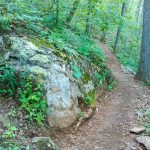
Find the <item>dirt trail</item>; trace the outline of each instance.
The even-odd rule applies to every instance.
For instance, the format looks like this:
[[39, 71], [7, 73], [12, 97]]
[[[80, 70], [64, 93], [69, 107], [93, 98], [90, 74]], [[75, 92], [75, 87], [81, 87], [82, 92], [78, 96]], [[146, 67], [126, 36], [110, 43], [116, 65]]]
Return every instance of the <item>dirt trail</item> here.
[[134, 139], [134, 135], [129, 133], [129, 129], [135, 126], [139, 123], [140, 125], [140, 118], [138, 121], [136, 114], [138, 107], [140, 107], [144, 100], [149, 98], [150, 91], [139, 82], [134, 81], [134, 76], [130, 74], [124, 74], [122, 71], [118, 61], [114, 55], [108, 49], [106, 45], [100, 43], [100, 45], [104, 50], [107, 57], [108, 58], [107, 65], [114, 75], [117, 80], [118, 80], [118, 84], [117, 89], [112, 92], [106, 93], [104, 97], [101, 98], [99, 103], [97, 107], [97, 111], [95, 115], [87, 122], [80, 127], [77, 131], [71, 130], [67, 131], [58, 137], [58, 141], [62, 150], [116, 150], [121, 149], [130, 150], [132, 146], [138, 146]]

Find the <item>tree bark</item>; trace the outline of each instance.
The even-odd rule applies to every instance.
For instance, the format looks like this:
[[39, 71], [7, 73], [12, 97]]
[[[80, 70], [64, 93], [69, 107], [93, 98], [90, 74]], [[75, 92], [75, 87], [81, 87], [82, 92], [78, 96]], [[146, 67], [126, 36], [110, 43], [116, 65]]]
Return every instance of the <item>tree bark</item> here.
[[137, 24], [139, 21], [139, 17], [141, 9], [142, 4], [142, 0], [139, 0], [138, 4], [135, 15], [136, 20]]
[[144, 3], [143, 21], [143, 29], [142, 36], [141, 53], [140, 62], [138, 71], [136, 75], [136, 79], [138, 79], [145, 82], [149, 82], [150, 80], [150, 25], [149, 27], [150, 23], [150, 0], [145, 0]]

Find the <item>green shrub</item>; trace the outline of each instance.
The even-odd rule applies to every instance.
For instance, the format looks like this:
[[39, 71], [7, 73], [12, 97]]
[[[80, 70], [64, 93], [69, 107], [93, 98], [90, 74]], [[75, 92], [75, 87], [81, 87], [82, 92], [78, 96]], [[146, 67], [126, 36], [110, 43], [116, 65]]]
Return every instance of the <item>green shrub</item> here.
[[74, 49], [83, 56], [85, 57], [89, 57], [89, 58], [93, 59], [94, 56], [100, 58], [102, 60], [104, 59], [104, 55], [102, 50], [96, 46], [95, 42], [86, 35], [82, 34], [79, 34], [74, 32], [69, 29], [63, 28], [59, 29], [56, 29], [52, 31], [49, 37], [49, 41], [55, 43], [57, 47], [61, 50], [65, 49], [67, 45], [71, 45], [73, 48]]
[[12, 96], [16, 94], [16, 88], [18, 87], [17, 76], [15, 70], [11, 66], [6, 64], [6, 65], [0, 67], [0, 93], [3, 95]]
[[20, 96], [19, 100], [21, 104], [21, 107], [26, 110], [27, 114], [27, 118], [32, 121], [35, 120], [38, 124], [42, 124], [42, 123], [45, 119], [45, 115], [47, 106], [46, 101], [43, 97], [43, 90], [44, 92], [42, 84], [37, 84], [35, 85], [32, 80], [31, 78], [28, 78], [25, 85], [19, 90], [20, 92]]
[[3, 135], [3, 137], [8, 138], [15, 138], [16, 136], [15, 132], [17, 129], [15, 126], [9, 125], [6, 131]]
[[43, 97], [44, 97], [44, 89], [42, 85], [42, 84], [34, 82], [32, 79], [33, 78], [29, 78], [29, 74], [27, 72], [23, 72], [19, 74], [14, 70], [12, 66], [6, 64], [5, 66], [0, 67], [0, 94], [10, 97], [11, 96], [15, 97], [20, 100], [19, 101], [22, 109], [25, 109], [27, 114], [27, 118], [31, 121], [36, 121], [36, 123], [41, 124], [45, 119], [45, 113], [47, 108], [46, 101]]
[[10, 30], [10, 22], [8, 18], [4, 16], [0, 16], [0, 31], [6, 31]]
[[86, 105], [93, 106], [95, 105], [95, 96], [94, 91], [91, 91], [87, 93], [83, 96], [85, 97], [84, 102]]

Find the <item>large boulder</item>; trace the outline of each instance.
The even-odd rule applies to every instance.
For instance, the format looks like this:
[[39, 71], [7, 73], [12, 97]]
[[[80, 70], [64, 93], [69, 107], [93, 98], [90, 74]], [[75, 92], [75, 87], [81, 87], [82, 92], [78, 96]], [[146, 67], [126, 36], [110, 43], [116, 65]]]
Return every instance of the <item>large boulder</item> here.
[[[70, 67], [65, 61], [55, 55], [52, 48], [42, 47], [38, 47], [26, 38], [22, 38], [14, 36], [0, 36], [0, 43], [2, 43], [0, 50], [0, 64], [6, 60], [18, 71], [29, 70], [34, 77], [44, 84], [45, 90], [46, 91], [45, 96], [47, 101], [48, 107], [48, 120], [51, 127], [55, 127], [62, 128], [67, 127], [73, 123], [76, 119], [79, 111], [78, 104], [78, 97], [85, 95], [79, 89], [78, 85], [75, 81], [72, 75]], [[84, 87], [86, 92], [93, 90], [93, 86], [91, 82], [90, 85]]]

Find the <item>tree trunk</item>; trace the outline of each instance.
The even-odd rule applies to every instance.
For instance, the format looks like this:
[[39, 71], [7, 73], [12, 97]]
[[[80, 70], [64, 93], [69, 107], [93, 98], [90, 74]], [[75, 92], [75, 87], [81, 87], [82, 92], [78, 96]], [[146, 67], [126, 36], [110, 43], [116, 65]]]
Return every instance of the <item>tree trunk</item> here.
[[78, 7], [79, 6], [80, 0], [76, 0], [73, 5], [73, 7], [70, 12], [67, 18], [66, 19], [66, 24], [69, 25]]
[[59, 19], [59, 0], [56, 0], [56, 25], [58, 25]]
[[119, 40], [121, 27], [119, 27], [117, 31], [117, 33], [115, 43], [114, 47], [113, 52], [116, 52], [116, 50], [118, 43]]
[[[113, 51], [115, 52], [117, 47], [120, 35], [121, 30], [121, 26], [118, 27], [120, 28], [118, 28], [115, 42]], [[127, 7], [126, 9], [127, 2], [128, 1], [124, 2], [123, 1], [122, 8], [121, 15], [123, 18], [125, 14]]]
[[150, 25], [149, 27], [150, 23], [150, 0], [145, 0], [144, 3], [143, 21], [143, 29], [142, 38], [141, 51], [141, 55], [139, 69], [137, 73], [136, 78], [140, 80], [145, 82], [149, 82], [150, 80]]
[[91, 16], [91, 0], [88, 0], [88, 10], [86, 24], [86, 32], [89, 36], [90, 32], [90, 28]]
[[103, 31], [100, 39], [101, 42], [105, 43], [105, 38], [107, 33], [105, 32], [107, 31]]

